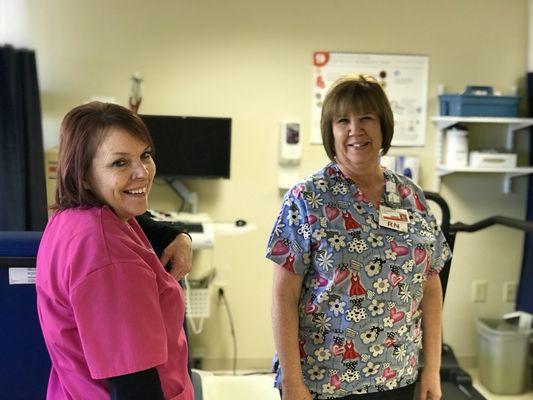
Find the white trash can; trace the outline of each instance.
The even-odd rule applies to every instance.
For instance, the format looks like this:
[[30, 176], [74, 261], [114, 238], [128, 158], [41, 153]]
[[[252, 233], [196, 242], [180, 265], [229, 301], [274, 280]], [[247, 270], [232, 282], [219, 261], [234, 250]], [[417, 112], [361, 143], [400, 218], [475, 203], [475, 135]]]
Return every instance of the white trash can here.
[[500, 319], [481, 319], [476, 322], [479, 336], [479, 356], [478, 361], [480, 382], [489, 390], [496, 394], [514, 395], [526, 392], [529, 388], [530, 383], [529, 360], [529, 345], [532, 329], [524, 329]]

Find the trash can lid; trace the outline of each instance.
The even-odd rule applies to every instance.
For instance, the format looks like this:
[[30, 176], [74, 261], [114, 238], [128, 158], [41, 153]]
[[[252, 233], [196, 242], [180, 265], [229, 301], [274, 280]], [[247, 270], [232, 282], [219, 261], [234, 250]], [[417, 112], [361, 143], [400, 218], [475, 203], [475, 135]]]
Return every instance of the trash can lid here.
[[533, 329], [523, 329], [517, 325], [511, 324], [506, 321], [502, 319], [479, 319], [477, 322], [478, 332], [488, 334], [499, 336], [512, 336], [516, 337], [523, 336], [528, 336], [533, 333]]

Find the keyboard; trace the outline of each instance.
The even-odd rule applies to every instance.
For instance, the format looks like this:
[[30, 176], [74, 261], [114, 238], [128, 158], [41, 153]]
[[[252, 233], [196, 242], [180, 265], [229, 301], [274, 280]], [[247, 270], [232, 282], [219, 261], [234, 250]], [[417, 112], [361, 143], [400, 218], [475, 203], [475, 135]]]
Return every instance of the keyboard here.
[[180, 221], [179, 224], [183, 226], [183, 229], [189, 233], [203, 233], [204, 231], [203, 225], [202, 223], [192, 222], [186, 222]]

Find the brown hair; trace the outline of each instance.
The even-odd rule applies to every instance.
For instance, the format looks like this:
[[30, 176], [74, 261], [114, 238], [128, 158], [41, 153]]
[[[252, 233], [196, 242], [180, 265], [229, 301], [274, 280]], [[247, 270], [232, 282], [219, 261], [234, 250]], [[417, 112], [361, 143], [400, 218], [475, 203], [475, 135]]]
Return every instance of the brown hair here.
[[379, 118], [382, 135], [382, 155], [386, 154], [390, 147], [394, 131], [394, 122], [392, 110], [386, 95], [381, 86], [374, 78], [368, 75], [344, 76], [337, 80], [332, 86], [327, 93], [322, 107], [321, 122], [321, 132], [323, 145], [329, 158], [334, 162], [335, 156], [335, 150], [332, 123], [335, 118], [353, 112], [360, 114], [373, 113]]
[[153, 141], [144, 123], [138, 115], [119, 105], [94, 101], [74, 108], [64, 117], [61, 126], [57, 176], [57, 185], [55, 197], [55, 203], [51, 208], [60, 210], [82, 206], [98, 206], [102, 204], [86, 186], [92, 162], [99, 145], [108, 134], [112, 128], [122, 129], [153, 148]]

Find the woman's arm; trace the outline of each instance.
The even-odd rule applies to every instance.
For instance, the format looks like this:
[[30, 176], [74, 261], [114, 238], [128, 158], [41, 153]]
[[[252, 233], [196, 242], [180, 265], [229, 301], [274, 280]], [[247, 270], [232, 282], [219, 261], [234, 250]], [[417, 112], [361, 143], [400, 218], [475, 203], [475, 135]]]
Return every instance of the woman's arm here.
[[175, 223], [157, 221], [153, 220], [149, 212], [146, 212], [136, 217], [137, 221], [146, 235], [158, 255], [162, 253], [163, 249], [167, 247], [176, 237], [178, 235], [182, 233], [186, 233], [181, 224]]
[[441, 357], [442, 305], [442, 291], [439, 275], [435, 273], [429, 275], [424, 287], [424, 294], [420, 307], [422, 311], [422, 316], [424, 367], [421, 378], [419, 400], [424, 400], [428, 399], [437, 400], [441, 399], [440, 374]]
[[298, 340], [298, 305], [303, 279], [303, 275], [299, 275], [289, 271], [275, 263], [273, 270], [273, 279], [272, 308], [271, 308], [274, 338], [277, 351], [282, 372], [282, 394], [284, 400], [313, 400], [303, 381], [300, 360], [300, 356]]
[[185, 277], [192, 269], [192, 241], [190, 236], [185, 233], [180, 233], [175, 238], [163, 251], [160, 260], [165, 267], [170, 261], [171, 268], [169, 272], [173, 276], [179, 281]]
[[177, 280], [181, 280], [192, 269], [192, 241], [190, 235], [184, 230], [180, 224], [164, 222], [154, 221], [148, 212], [136, 217], [139, 224], [145, 233], [156, 253], [160, 258], [162, 264], [166, 267], [169, 262], [171, 263], [170, 268], [166, 268]]
[[164, 400], [164, 396], [162, 390], [158, 372], [156, 368], [152, 368], [150, 369], [129, 374], [113, 377], [107, 379], [110, 393], [110, 400]]

